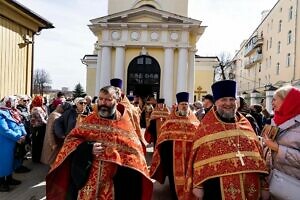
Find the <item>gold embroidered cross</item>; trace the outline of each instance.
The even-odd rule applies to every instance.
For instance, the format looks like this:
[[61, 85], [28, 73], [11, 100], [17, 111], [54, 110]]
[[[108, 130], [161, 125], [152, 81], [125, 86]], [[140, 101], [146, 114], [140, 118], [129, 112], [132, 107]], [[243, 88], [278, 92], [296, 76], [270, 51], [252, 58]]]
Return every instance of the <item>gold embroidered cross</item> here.
[[245, 164], [243, 158], [245, 155], [243, 154], [238, 150], [236, 156], [237, 158], [238, 156], [243, 167]]
[[89, 195], [92, 191], [92, 187], [89, 185], [85, 187], [83, 191], [86, 195], [86, 196], [90, 196]]

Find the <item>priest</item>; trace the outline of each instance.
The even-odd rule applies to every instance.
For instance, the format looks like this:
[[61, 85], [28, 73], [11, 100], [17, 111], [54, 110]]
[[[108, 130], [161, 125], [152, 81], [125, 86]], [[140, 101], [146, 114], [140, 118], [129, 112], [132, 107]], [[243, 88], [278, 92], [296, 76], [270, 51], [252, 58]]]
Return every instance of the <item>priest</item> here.
[[261, 147], [258, 139], [248, 120], [241, 114], [237, 112], [236, 103], [236, 82], [231, 80], [224, 80], [212, 84], [213, 97], [215, 101], [215, 106], [204, 116], [198, 129], [195, 137], [187, 174], [186, 195], [186, 199], [191, 200], [195, 199], [199, 200], [227, 200], [231, 199], [240, 200], [256, 200], [261, 199], [265, 200], [269, 198], [268, 187], [265, 179], [268, 173], [265, 161], [262, 157]]
[[186, 168], [192, 145], [194, 134], [199, 124], [199, 121], [193, 112], [189, 109], [189, 93], [185, 92], [181, 92], [176, 94], [178, 104], [176, 108], [174, 108], [170, 115], [162, 126], [161, 131], [156, 144], [150, 171], [151, 178], [155, 179], [162, 184], [165, 182], [165, 178], [168, 176], [170, 188], [171, 195], [173, 200], [179, 199], [180, 200], [184, 198], [185, 177], [187, 168]]
[[124, 106], [117, 103], [120, 97], [115, 87], [111, 86], [106, 86], [100, 90], [96, 111], [86, 117], [78, 127], [74, 128], [66, 138], [63, 146], [57, 157], [55, 162], [46, 178], [46, 195], [48, 200], [83, 199], [88, 200], [151, 200], [153, 185], [149, 175], [141, 144]]

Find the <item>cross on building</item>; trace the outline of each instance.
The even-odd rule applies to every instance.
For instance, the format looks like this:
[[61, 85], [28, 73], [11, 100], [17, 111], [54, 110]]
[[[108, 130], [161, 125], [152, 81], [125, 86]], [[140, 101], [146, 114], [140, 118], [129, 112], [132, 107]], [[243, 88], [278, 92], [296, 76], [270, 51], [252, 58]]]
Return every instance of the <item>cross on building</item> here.
[[195, 91], [194, 90], [195, 96], [196, 98], [193, 100], [197, 101], [195, 100], [200, 100], [201, 94], [205, 94], [208, 92], [206, 91], [202, 91], [203, 88], [200, 86], [199, 85]]

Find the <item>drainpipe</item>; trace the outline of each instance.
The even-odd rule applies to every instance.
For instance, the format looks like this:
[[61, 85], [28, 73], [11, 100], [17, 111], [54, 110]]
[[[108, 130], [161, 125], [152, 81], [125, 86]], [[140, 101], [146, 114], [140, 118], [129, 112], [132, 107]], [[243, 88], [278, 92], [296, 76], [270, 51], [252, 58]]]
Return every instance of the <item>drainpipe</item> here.
[[[31, 60], [31, 66], [30, 66], [32, 70], [31, 71], [31, 80], [28, 80], [27, 81], [28, 84], [28, 81], [30, 81], [31, 85], [30, 83], [30, 97], [32, 97], [33, 91], [33, 79], [34, 71], [33, 73], [34, 61], [34, 41], [35, 43], [34, 37], [36, 33], [37, 32], [33, 32], [32, 35], [32, 55], [31, 53], [32, 57], [31, 55], [32, 62]], [[28, 60], [29, 48], [29, 44], [27, 47], [27, 67], [29, 67], [28, 64]], [[28, 74], [28, 69], [27, 72]]]
[[295, 14], [296, 12], [295, 21], [295, 38], [294, 53], [294, 66], [293, 75], [291, 83], [292, 85], [292, 82], [296, 80], [296, 65], [297, 49], [297, 31], [298, 33], [297, 29], [298, 13], [299, 12], [298, 8], [298, 4], [299, 4], [298, 0], [296, 2], [296, 10]]

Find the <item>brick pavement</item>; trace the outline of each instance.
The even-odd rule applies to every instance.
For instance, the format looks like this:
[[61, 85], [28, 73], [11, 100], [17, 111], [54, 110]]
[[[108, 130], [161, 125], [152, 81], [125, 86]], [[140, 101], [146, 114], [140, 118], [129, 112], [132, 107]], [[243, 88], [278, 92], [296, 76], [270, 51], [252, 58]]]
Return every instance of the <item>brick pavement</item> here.
[[15, 178], [22, 181], [21, 185], [16, 186], [12, 186], [9, 188], [11, 188], [10, 192], [0, 192], [0, 199], [3, 200], [33, 200], [46, 199], [45, 196], [45, 182], [44, 180], [48, 170], [48, 166], [41, 164], [32, 163], [31, 160], [25, 160], [24, 165], [31, 169], [32, 169], [29, 173], [15, 174], [12, 176]]

